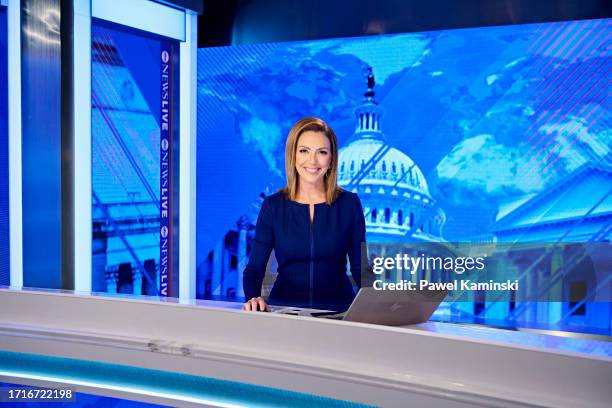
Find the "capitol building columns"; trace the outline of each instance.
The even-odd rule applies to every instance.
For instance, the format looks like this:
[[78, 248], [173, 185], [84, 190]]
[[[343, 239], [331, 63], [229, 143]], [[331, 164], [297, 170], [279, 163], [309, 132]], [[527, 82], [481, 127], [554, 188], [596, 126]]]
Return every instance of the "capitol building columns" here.
[[237, 278], [237, 287], [236, 291], [238, 297], [244, 297], [243, 282], [243, 272], [248, 262], [247, 251], [247, 234], [249, 225], [249, 221], [247, 217], [243, 215], [238, 222], [238, 242], [237, 255], [238, 259]]
[[368, 72], [367, 85], [363, 101], [354, 111], [356, 121], [355, 132], [345, 145], [339, 151], [338, 183], [340, 187], [359, 194], [364, 210], [368, 242], [399, 242], [422, 241], [436, 242], [443, 241], [442, 232], [445, 217], [442, 209], [437, 206], [429, 191], [425, 177], [415, 162], [407, 154], [388, 144], [382, 125], [383, 110], [375, 99], [375, 81], [371, 67]]

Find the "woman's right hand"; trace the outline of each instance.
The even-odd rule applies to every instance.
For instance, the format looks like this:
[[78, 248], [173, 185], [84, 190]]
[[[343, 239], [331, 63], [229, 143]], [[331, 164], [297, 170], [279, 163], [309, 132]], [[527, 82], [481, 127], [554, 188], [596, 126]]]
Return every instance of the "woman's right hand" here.
[[265, 300], [260, 296], [261, 297], [256, 297], [252, 298], [243, 304], [242, 310], [247, 311], [262, 311], [269, 312], [270, 310]]

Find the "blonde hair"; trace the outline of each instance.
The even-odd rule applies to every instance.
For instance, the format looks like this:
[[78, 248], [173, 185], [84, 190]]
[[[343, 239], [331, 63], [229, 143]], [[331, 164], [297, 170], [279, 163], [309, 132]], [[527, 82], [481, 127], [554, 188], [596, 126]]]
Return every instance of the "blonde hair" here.
[[287, 182], [286, 186], [278, 191], [285, 194], [288, 199], [295, 200], [297, 196], [298, 182], [298, 176], [295, 159], [298, 142], [300, 135], [307, 131], [321, 132], [327, 137], [330, 143], [331, 163], [324, 177], [324, 181], [326, 198], [326, 203], [330, 204], [335, 201], [342, 190], [337, 184], [338, 154], [338, 145], [336, 135], [332, 128], [321, 119], [314, 117], [307, 117], [300, 120], [294, 124], [289, 133], [286, 141], [285, 158], [286, 176]]

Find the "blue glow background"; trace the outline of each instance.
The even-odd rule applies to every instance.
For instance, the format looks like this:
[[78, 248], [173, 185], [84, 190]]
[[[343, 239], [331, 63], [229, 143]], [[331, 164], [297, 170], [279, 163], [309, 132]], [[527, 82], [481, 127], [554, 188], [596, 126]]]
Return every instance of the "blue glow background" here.
[[157, 270], [160, 256], [159, 237], [160, 163], [159, 159], [160, 141], [160, 106], [161, 102], [160, 61], [161, 39], [96, 20], [92, 26], [92, 168], [94, 253], [93, 258], [93, 291], [115, 291], [108, 288], [108, 269], [116, 271], [120, 264], [128, 264], [129, 276], [142, 265], [151, 279], [147, 290], [141, 291], [140, 282], [128, 280], [123, 285], [121, 276], [116, 288], [119, 293], [157, 294]]
[[[45, 378], [56, 378], [63, 379], [68, 383], [88, 383], [101, 385], [101, 389], [108, 387], [123, 388], [153, 392], [162, 395], [166, 394], [191, 398], [200, 401], [202, 406], [234, 407], [285, 407], [289, 406], [297, 408], [360, 408], [365, 406], [361, 404], [314, 395], [201, 376], [122, 365], [83, 360], [0, 351], [0, 369], [5, 372], [13, 373], [17, 376], [27, 375]], [[27, 405], [25, 406], [39, 406], [95, 407], [124, 407], [166, 406], [138, 402], [117, 398], [78, 393], [76, 400], [70, 403], [57, 403], [49, 402]], [[12, 385], [0, 382], [0, 389]], [[607, 352], [604, 348], [596, 352]], [[22, 404], [12, 404], [18, 406]]]
[[0, 285], [9, 285], [10, 281], [9, 246], [9, 185], [8, 162], [8, 87], [7, 66], [8, 62], [7, 45], [7, 19], [6, 8], [0, 6]]
[[318, 116], [329, 122], [338, 134], [341, 147], [352, 134], [355, 126], [353, 110], [361, 101], [365, 86], [364, 68], [371, 65], [377, 80], [376, 99], [385, 111], [382, 124], [388, 143], [412, 157], [426, 176], [433, 196], [448, 215], [443, 237], [450, 241], [468, 241], [473, 237], [489, 233], [502, 202], [542, 191], [586, 163], [609, 166], [611, 141], [606, 73], [610, 61], [609, 42], [610, 24], [608, 20], [586, 21], [480, 28], [358, 38], [199, 49], [198, 54], [198, 167], [197, 242], [198, 264], [266, 186], [277, 188], [284, 186], [284, 140], [293, 122], [306, 115]]
[[[265, 44], [198, 49], [197, 252], [198, 280], [216, 244], [233, 239], [227, 232], [236, 229], [236, 223], [242, 216], [257, 212], [257, 198], [284, 186], [284, 140], [292, 124], [304, 116], [319, 116], [333, 126], [343, 147], [355, 129], [354, 109], [361, 103], [365, 89], [365, 71], [371, 65], [376, 79], [376, 99], [383, 110], [382, 129], [389, 144], [410, 156], [424, 173], [432, 195], [447, 217], [442, 236], [446, 241], [473, 242], [497, 236], [498, 240], [548, 242], [562, 241], [564, 230], [529, 228], [518, 233], [510, 232], [514, 223], [526, 221], [506, 216], [528, 201], [541, 212], [535, 223], [553, 216], [567, 220], [579, 219], [592, 207], [599, 224], [582, 223], [575, 233], [584, 241], [609, 240], [612, 223], [612, 140], [608, 74], [610, 66], [610, 20], [588, 20], [553, 23], [491, 27], [356, 38]], [[609, 304], [601, 305], [581, 324], [609, 330]]]

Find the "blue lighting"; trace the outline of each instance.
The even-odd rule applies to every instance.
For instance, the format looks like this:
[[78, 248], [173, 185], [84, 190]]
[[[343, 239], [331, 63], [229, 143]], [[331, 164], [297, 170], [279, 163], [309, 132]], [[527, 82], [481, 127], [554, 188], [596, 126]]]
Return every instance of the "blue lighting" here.
[[185, 12], [172, 8], [147, 0], [92, 0], [92, 17], [98, 18], [130, 27], [153, 33], [180, 41], [185, 41]]
[[0, 6], [0, 285], [8, 285], [10, 281], [9, 215], [9, 203], [8, 142], [8, 75], [7, 71], [8, 67], [7, 32], [7, 16], [6, 9]]
[[[612, 235], [612, 141], [608, 127], [612, 117], [605, 84], [610, 51], [605, 45], [610, 33], [610, 20], [587, 20], [311, 41], [261, 44], [199, 49], [198, 56], [197, 297], [209, 299], [242, 299], [238, 284], [249, 250], [262, 197], [275, 192], [284, 185], [284, 140], [293, 123], [304, 116], [320, 116], [334, 128], [339, 140], [339, 185], [359, 194], [365, 211], [368, 242], [609, 242]], [[562, 330], [609, 334], [612, 309], [610, 302], [534, 305], [524, 308], [520, 292], [514, 300], [490, 307], [490, 299], [447, 305], [442, 314], [449, 320], [487, 323], [488, 319], [505, 325], [537, 325]], [[534, 276], [531, 284], [542, 287], [558, 280], [559, 287], [585, 299], [601, 277], [590, 282], [576, 282], [559, 267], [560, 257]], [[275, 279], [272, 272], [264, 280], [264, 295]], [[373, 88], [366, 93], [368, 69], [372, 72]]]
[[295, 408], [310, 407], [340, 407], [344, 408], [363, 407], [365, 405], [306, 394], [235, 382], [178, 373], [97, 362], [27, 354], [0, 351], [0, 376], [15, 378], [35, 379], [69, 385], [80, 385], [115, 391], [125, 391], [140, 394], [172, 398], [178, 401], [193, 402], [222, 407], [284, 407], [288, 404]]

